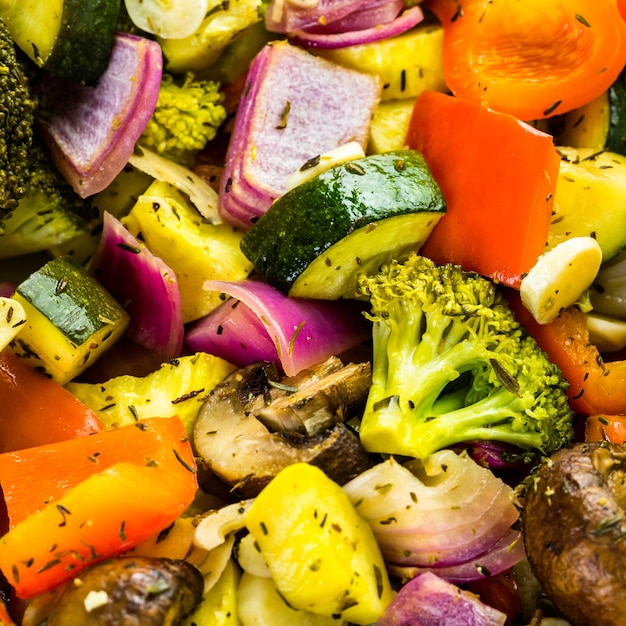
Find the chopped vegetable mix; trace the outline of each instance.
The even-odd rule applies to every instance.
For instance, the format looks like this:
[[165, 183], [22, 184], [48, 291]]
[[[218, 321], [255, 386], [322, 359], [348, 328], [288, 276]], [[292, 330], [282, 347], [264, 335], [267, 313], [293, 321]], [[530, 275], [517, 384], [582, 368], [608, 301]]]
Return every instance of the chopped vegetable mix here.
[[56, 0], [46, 3], [0, 0], [0, 356], [0, 626], [130, 625], [335, 626], [547, 626], [557, 620], [565, 626], [623, 625], [625, 566], [623, 478], [626, 466], [626, 5], [622, 0], [293, 0]]

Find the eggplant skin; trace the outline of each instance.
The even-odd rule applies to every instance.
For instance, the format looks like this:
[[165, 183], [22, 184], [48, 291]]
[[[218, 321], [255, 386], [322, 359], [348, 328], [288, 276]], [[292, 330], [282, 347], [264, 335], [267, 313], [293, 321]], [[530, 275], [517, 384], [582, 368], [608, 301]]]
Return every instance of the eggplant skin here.
[[[198, 605], [202, 597], [204, 580], [200, 571], [187, 561], [153, 557], [119, 557], [100, 562], [82, 573], [77, 581], [67, 587], [48, 617], [45, 626], [112, 626], [177, 626]], [[93, 593], [107, 592], [103, 604], [88, 609]]]
[[626, 448], [620, 444], [599, 442], [577, 444], [560, 450], [542, 463], [531, 476], [525, 490], [522, 520], [526, 553], [535, 575], [555, 605], [574, 626], [623, 626], [626, 622], [626, 519], [624, 511], [626, 500]]

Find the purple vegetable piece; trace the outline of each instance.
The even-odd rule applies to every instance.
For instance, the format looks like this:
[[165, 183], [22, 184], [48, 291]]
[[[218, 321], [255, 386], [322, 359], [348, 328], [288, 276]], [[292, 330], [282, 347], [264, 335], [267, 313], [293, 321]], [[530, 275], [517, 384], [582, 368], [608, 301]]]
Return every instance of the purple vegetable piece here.
[[180, 295], [175, 274], [160, 258], [155, 256], [142, 244], [111, 214], [105, 212], [102, 237], [90, 267], [95, 277], [128, 312], [131, 319], [127, 333], [133, 342], [159, 355], [165, 360], [180, 356], [184, 335], [184, 328], [181, 315]]
[[271, 0], [265, 12], [265, 23], [267, 30], [274, 32], [290, 33], [299, 30], [314, 28], [321, 23], [331, 24], [352, 15], [356, 20], [359, 13], [365, 13], [360, 20], [367, 19], [369, 23], [362, 23], [361, 28], [369, 27], [375, 24], [371, 20], [375, 19], [377, 10], [379, 19], [386, 17], [385, 22], [395, 17], [402, 9], [397, 9], [394, 15], [390, 16], [389, 11], [396, 8], [396, 3], [386, 0], [319, 0], [315, 3], [301, 2], [295, 0]]
[[403, 586], [388, 607], [383, 617], [377, 621], [376, 626], [504, 626], [507, 616], [500, 611], [483, 603], [476, 595], [461, 589], [431, 573], [424, 573], [413, 579]]
[[16, 287], [18, 283], [8, 281], [0, 283], [0, 297], [4, 297], [8, 298], [12, 297], [15, 292]]
[[263, 47], [250, 65], [226, 156], [226, 161], [220, 191], [220, 212], [224, 219], [243, 229], [249, 228], [255, 219], [267, 211], [272, 202], [286, 191], [286, 182], [290, 175], [310, 159], [351, 141], [356, 141], [366, 148], [372, 114], [380, 99], [382, 86], [380, 77], [355, 71], [317, 57], [285, 41], [280, 41]]
[[190, 327], [185, 338], [187, 344], [193, 351], [204, 351], [224, 359], [241, 367], [261, 360], [279, 362], [287, 375], [292, 376], [304, 369], [357, 346], [369, 336], [370, 328], [361, 313], [361, 305], [354, 301], [324, 301], [290, 298], [264, 282], [248, 280], [239, 282], [209, 281], [205, 282], [205, 289], [225, 293], [240, 303], [233, 307], [233, 301], [229, 301]]
[[399, 578], [403, 579], [412, 578], [422, 573], [429, 572], [435, 573], [440, 577], [450, 582], [457, 583], [466, 583], [471, 581], [483, 579], [491, 575], [496, 575], [514, 566], [525, 558], [525, 551], [520, 531], [511, 528], [504, 536], [489, 548], [486, 552], [461, 562], [428, 566], [401, 566], [390, 564], [389, 569], [390, 573]]
[[41, 87], [48, 114], [38, 120], [57, 166], [81, 197], [87, 197], [104, 189], [126, 165], [135, 145], [156, 107], [162, 74], [163, 63], [161, 49], [157, 41], [126, 34], [116, 34], [109, 65], [96, 86], [88, 86], [50, 75], [44, 78]]
[[295, 31], [292, 35], [292, 41], [311, 48], [332, 49], [364, 44], [399, 35], [413, 27], [423, 20], [424, 16], [420, 6], [415, 6], [405, 11], [391, 21], [380, 25], [377, 24], [368, 28], [337, 32]]

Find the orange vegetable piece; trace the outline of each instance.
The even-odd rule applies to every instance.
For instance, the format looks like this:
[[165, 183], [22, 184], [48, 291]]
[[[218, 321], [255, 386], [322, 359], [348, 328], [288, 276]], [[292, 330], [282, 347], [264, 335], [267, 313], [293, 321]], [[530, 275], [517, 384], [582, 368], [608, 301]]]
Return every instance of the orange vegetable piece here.
[[567, 112], [600, 96], [615, 80], [626, 62], [626, 25], [620, 17], [616, 0], [510, 0], [503, 2], [488, 0], [426, 0], [425, 6], [436, 14], [443, 26], [443, 59], [445, 80], [452, 94], [486, 104], [491, 108], [512, 114], [523, 120], [533, 120]]
[[626, 415], [612, 415], [596, 414], [587, 417], [585, 424], [585, 441], [589, 442], [608, 441], [616, 443], [626, 443]]
[[102, 559], [121, 554], [169, 526], [192, 502], [197, 489], [196, 465], [183, 423], [178, 417], [146, 419], [133, 425], [87, 437], [0, 455], [0, 476], [7, 501], [11, 528], [0, 540], [0, 568], [20, 598], [30, 598], [50, 590], [75, 576], [84, 568]]
[[620, 360], [605, 362], [596, 346], [590, 342], [585, 313], [573, 306], [565, 310], [551, 323], [542, 325], [538, 324], [522, 304], [518, 294], [512, 294], [509, 299], [519, 321], [524, 325], [553, 362], [557, 364], [570, 384], [568, 394], [572, 409], [582, 415], [604, 414], [611, 415], [626, 414], [626, 360]]
[[544, 250], [547, 239], [560, 160], [550, 136], [533, 128], [510, 115], [493, 111], [473, 102], [433, 91], [425, 91], [417, 98], [406, 137], [406, 145], [422, 153], [446, 200], [447, 210], [419, 252], [440, 264], [452, 262], [518, 289], [522, 274], [530, 269]]
[[103, 431], [104, 425], [95, 413], [63, 387], [13, 354], [5, 351], [0, 356], [0, 453], [79, 437]]

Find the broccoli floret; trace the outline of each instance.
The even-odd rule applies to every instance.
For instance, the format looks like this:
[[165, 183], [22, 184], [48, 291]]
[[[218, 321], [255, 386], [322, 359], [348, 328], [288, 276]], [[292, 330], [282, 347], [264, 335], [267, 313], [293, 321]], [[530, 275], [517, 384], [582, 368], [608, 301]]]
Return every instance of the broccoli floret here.
[[28, 162], [28, 180], [21, 198], [10, 216], [4, 221], [4, 230], [0, 237], [0, 258], [9, 258], [49, 249], [90, 231], [98, 223], [99, 213], [90, 198], [84, 199], [78, 195], [52, 162], [47, 146], [39, 136], [35, 133], [29, 153]]
[[215, 138], [217, 131], [225, 120], [227, 115], [223, 104], [224, 94], [220, 89], [220, 83], [210, 80], [198, 80], [192, 72], [188, 72], [182, 80], [164, 72], [156, 108], [141, 137], [139, 143], [172, 160], [186, 166], [191, 166], [196, 155], [210, 141]]
[[548, 454], [563, 446], [573, 435], [573, 414], [566, 395], [568, 384], [559, 368], [551, 362], [535, 341], [516, 320], [506, 300], [493, 282], [477, 274], [463, 271], [456, 265], [437, 266], [429, 259], [413, 253], [404, 263], [393, 261], [374, 275], [362, 275], [358, 278], [360, 293], [370, 299], [371, 310], [367, 315], [373, 323], [372, 384], [361, 424], [361, 439], [367, 450], [424, 459], [437, 450], [479, 440], [501, 441], [516, 446], [528, 461], [537, 454]]
[[19, 199], [23, 196], [28, 177], [29, 152], [32, 140], [34, 125], [34, 114], [36, 102], [32, 96], [27, 77], [25, 62], [16, 48], [5, 24], [0, 19], [0, 231], [2, 231], [4, 221], [16, 207]]

